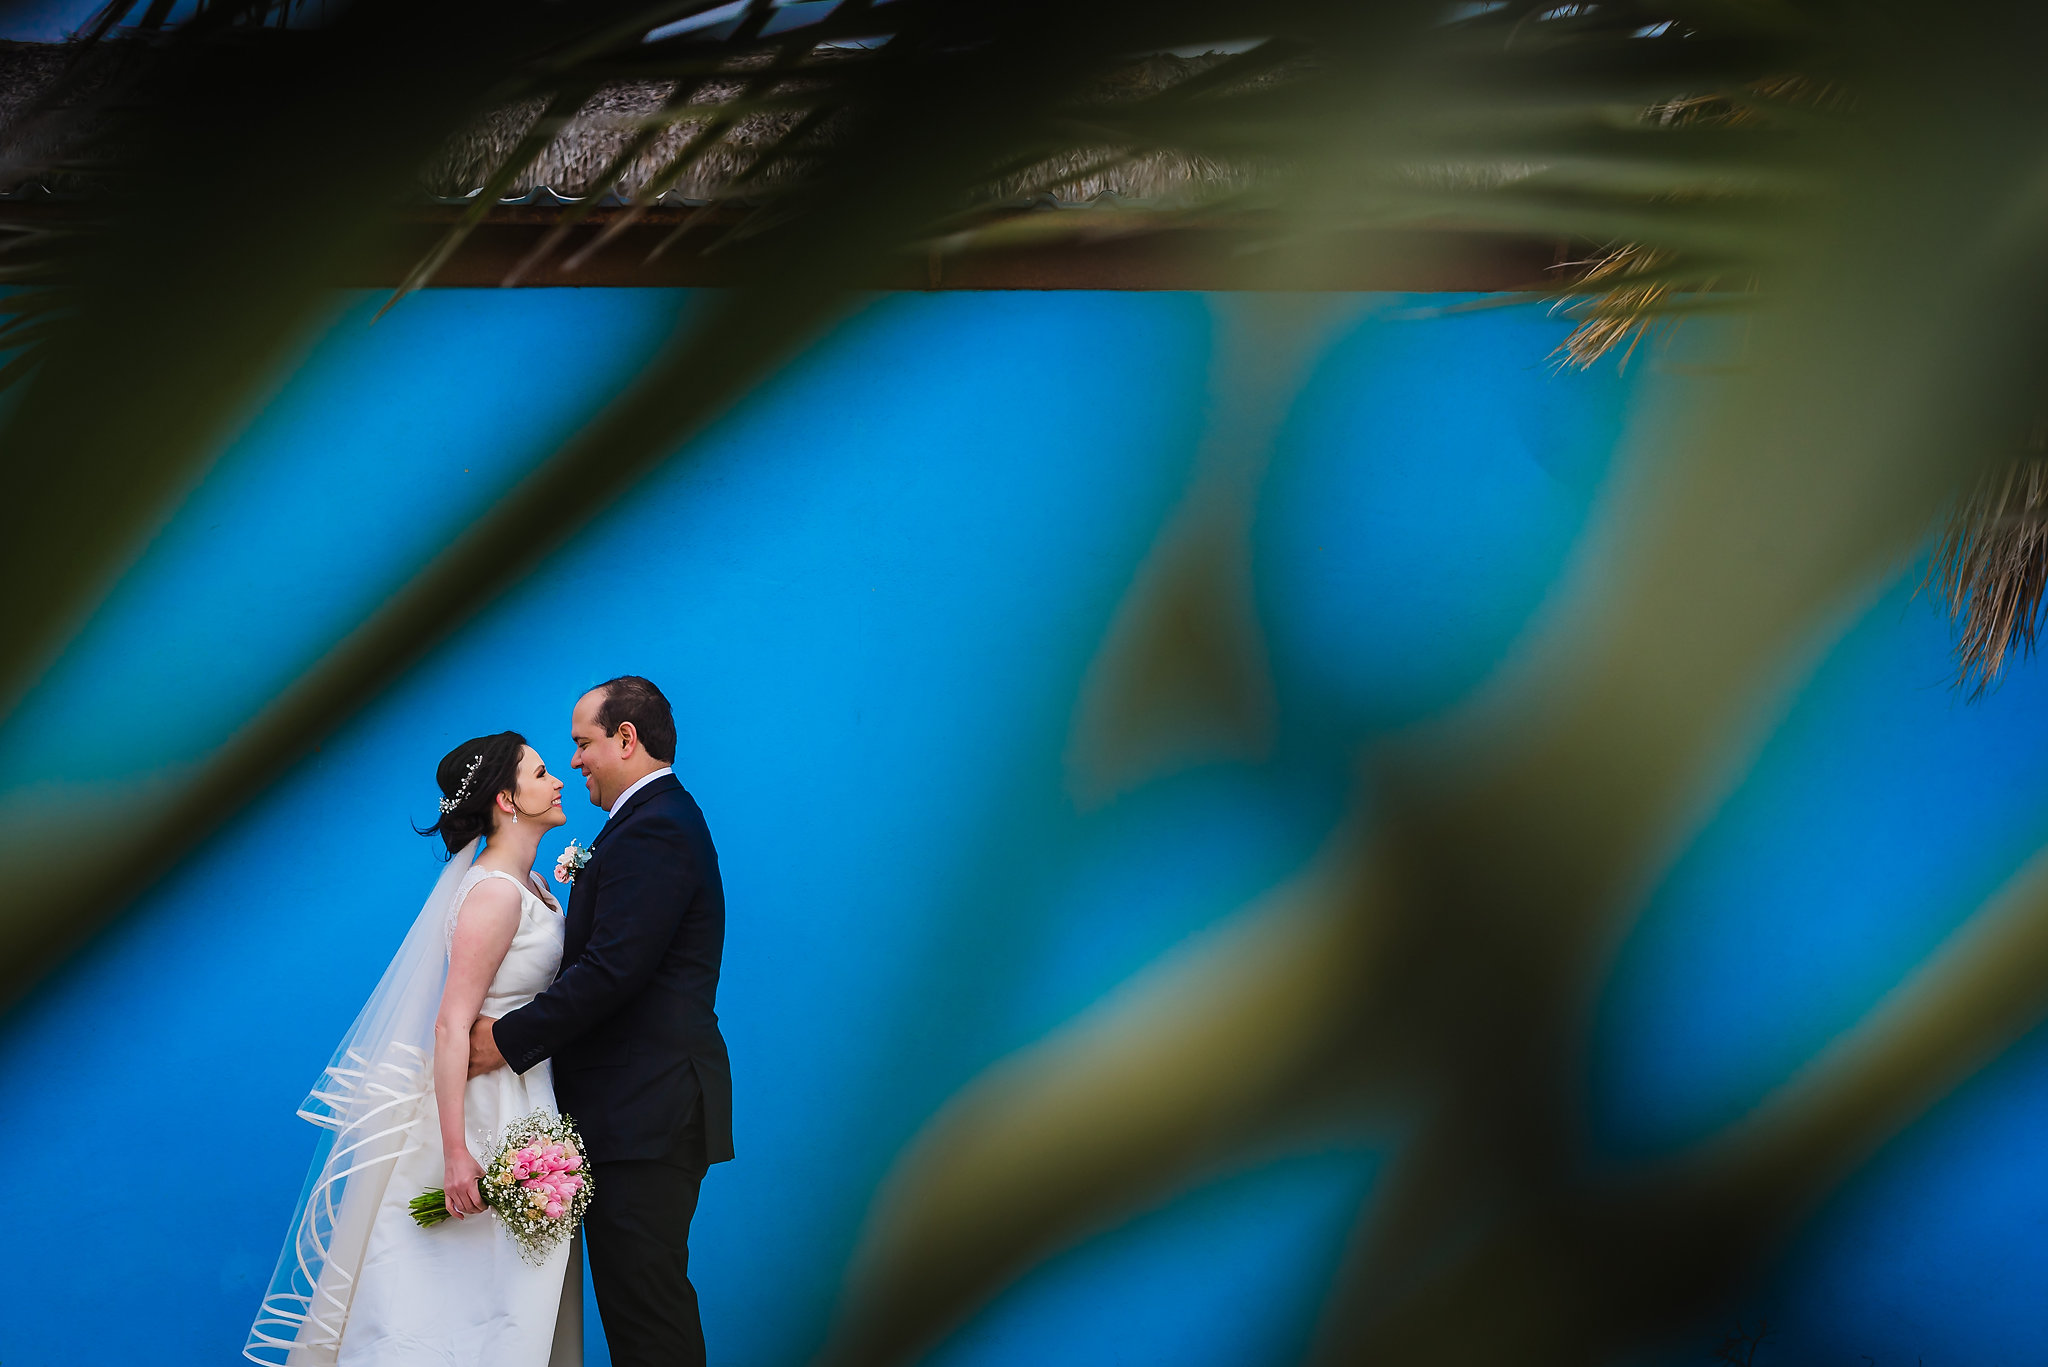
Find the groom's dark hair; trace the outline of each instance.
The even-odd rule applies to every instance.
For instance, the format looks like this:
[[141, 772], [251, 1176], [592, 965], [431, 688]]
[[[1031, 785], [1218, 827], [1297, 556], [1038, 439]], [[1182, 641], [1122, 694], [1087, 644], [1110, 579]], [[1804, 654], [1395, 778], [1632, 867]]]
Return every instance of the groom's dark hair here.
[[611, 679], [597, 686], [604, 694], [597, 713], [597, 720], [607, 736], [616, 735], [621, 724], [630, 722], [635, 728], [640, 744], [651, 756], [665, 764], [673, 763], [676, 744], [676, 729], [670, 704], [657, 686], [644, 677], [628, 675]]

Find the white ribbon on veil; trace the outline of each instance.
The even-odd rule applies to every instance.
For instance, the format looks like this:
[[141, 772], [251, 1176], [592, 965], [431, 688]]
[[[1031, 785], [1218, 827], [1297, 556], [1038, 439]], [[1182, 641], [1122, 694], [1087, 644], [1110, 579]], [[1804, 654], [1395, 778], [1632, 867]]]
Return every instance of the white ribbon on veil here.
[[297, 1113], [323, 1130], [287, 1241], [243, 1355], [267, 1367], [309, 1367], [335, 1361], [371, 1224], [397, 1159], [420, 1146], [407, 1135], [431, 1086], [433, 1028], [447, 974], [447, 921], [460, 883], [477, 855], [479, 839], [451, 858], [382, 978]]

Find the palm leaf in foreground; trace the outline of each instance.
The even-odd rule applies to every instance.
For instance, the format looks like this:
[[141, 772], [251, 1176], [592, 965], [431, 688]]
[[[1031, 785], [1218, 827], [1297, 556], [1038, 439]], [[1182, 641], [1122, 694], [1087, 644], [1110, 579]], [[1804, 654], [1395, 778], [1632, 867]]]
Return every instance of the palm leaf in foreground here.
[[[1605, 952], [1698, 813], [1733, 777], [1767, 713], [1843, 612], [1910, 551], [1991, 437], [2023, 408], [2034, 319], [2048, 293], [2031, 265], [2048, 209], [2030, 199], [2006, 147], [2048, 129], [2029, 92], [2042, 21], [2019, 5], [1866, 31], [1829, 16], [1859, 94], [1854, 138], [1797, 135], [1825, 171], [1810, 187], [1693, 205], [1668, 192], [1698, 182], [1699, 136], [1656, 175], [1585, 149], [1540, 178], [1528, 163], [1531, 120], [1583, 131], [1613, 106], [1740, 90], [1786, 63], [1787, 28], [1748, 22], [1749, 7], [1688, 6], [1700, 37], [1633, 41], [1649, 12], [1622, 5], [1563, 20], [1522, 4], [1455, 25], [1424, 4], [973, 7], [895, 0], [891, 43], [820, 75], [819, 99], [844, 110], [813, 171], [778, 188], [756, 240], [775, 267], [679, 334], [619, 401], [226, 748], [137, 807], [103, 868], [52, 867], [5, 931], [14, 962], [34, 962], [191, 841], [830, 319], [861, 271], [944, 235], [963, 250], [1016, 216], [972, 217], [990, 178], [1071, 135], [1079, 109], [1107, 142], [1183, 148], [1249, 168], [1215, 198], [1164, 214], [1263, 213], [1269, 250], [1334, 251], [1368, 223], [1475, 221], [1719, 255], [1733, 272], [1771, 270], [1750, 373], [1717, 386], [1706, 411], [1680, 411], [1626, 466], [1584, 560], [1517, 665], [1466, 715], [1366, 754], [1358, 810], [1323, 862], [1223, 944], [969, 1091], [909, 1158], [880, 1204], [830, 1358], [860, 1364], [905, 1361], [1036, 1258], [1144, 1202], [1338, 1121], [1405, 1134], [1407, 1187], [1383, 1194], [1327, 1316], [1326, 1355], [1559, 1363], [1640, 1343], [1743, 1273], [1824, 1181], [2028, 1018], [2042, 979], [2032, 954], [1970, 958], [2006, 974], [1974, 1004], [1905, 1022], [1844, 1104], [1829, 1103], [1825, 1144], [1799, 1124], [1761, 1133], [1708, 1226], [1687, 1182], [1607, 1193], [1583, 1186], [1570, 1079]], [[564, 89], [632, 53], [631, 6], [564, 17], [552, 5], [495, 9], [488, 55], [446, 37], [473, 14], [429, 7], [444, 41], [416, 43], [415, 14], [366, 4], [300, 50], [347, 54], [356, 67], [282, 67], [332, 146], [347, 126], [324, 100], [375, 85], [381, 101], [347, 183], [255, 175], [264, 195], [202, 205], [187, 232], [189, 275], [151, 270], [146, 205], [110, 214], [102, 247], [75, 267], [81, 303], [4, 435], [35, 477], [27, 514], [55, 525], [90, 480], [123, 481], [124, 500], [84, 547], [47, 546], [65, 589], [7, 661], [17, 693], [209, 452], [222, 419], [318, 311], [322, 273], [391, 223], [359, 193], [505, 90]], [[1119, 114], [1081, 99], [1104, 67], [1131, 51], [1271, 35], [1302, 55], [1265, 83]], [[272, 131], [207, 122], [192, 80], [164, 82], [160, 100], [211, 133], [244, 172], [296, 164], [262, 155]], [[57, 419], [83, 412], [103, 354], [135, 374], [136, 407], [60, 432]], [[1880, 299], [1867, 282], [1932, 240], [1952, 250]], [[1628, 1282], [1602, 1283], [1607, 1241], [1655, 1252]], [[206, 49], [166, 73], [234, 72], [243, 49]], [[1729, 146], [1768, 168], [1783, 145], [1728, 130]], [[1488, 1230], [1475, 1256], [1453, 1256], [1475, 1210]], [[1466, 1311], [1481, 1301], [1519, 1334], [1511, 1343]], [[1786, 6], [1800, 44], [1816, 45], [1825, 26]], [[1404, 1287], [1386, 1269], [1444, 1267]]]
[[[628, 4], [564, 12], [545, 4], [494, 10], [490, 43], [475, 43], [464, 9], [359, 4], [328, 28], [253, 45], [236, 33], [174, 37], [126, 95], [128, 113], [90, 142], [111, 195], [86, 199], [95, 231], [68, 268], [69, 322], [45, 345], [39, 378], [7, 418], [6, 447], [21, 467], [25, 535], [0, 550], [10, 571], [52, 583], [0, 651], [0, 686], [16, 699], [209, 459], [229, 418], [269, 381], [270, 369], [323, 314], [323, 283], [382, 245], [398, 226], [388, 205], [407, 165], [486, 100], [524, 96], [541, 80], [571, 91], [605, 69], [638, 10]], [[833, 312], [844, 288], [938, 229], [960, 250], [974, 243], [952, 226], [994, 169], [1047, 144], [1075, 96], [1131, 49], [1269, 28], [1280, 15], [1224, 4], [1083, 14], [1058, 7], [975, 14], [926, 0], [890, 7], [898, 38], [853, 61], [841, 54], [810, 73], [837, 129], [810, 175], [774, 193], [775, 229], [758, 237], [759, 291], [734, 308], [751, 329], [788, 310], [786, 349]], [[262, 723], [211, 763], [162, 779], [213, 796], [250, 793], [357, 704], [390, 669], [448, 629], [529, 560], [515, 534], [528, 519], [509, 515], [428, 579], [450, 586], [431, 611], [412, 593], [353, 637], [410, 641], [363, 671], [342, 662], [371, 658], [342, 650], [304, 691], [325, 700], [285, 728]], [[133, 844], [92, 870], [51, 871], [35, 892], [42, 912], [10, 920], [16, 988], [219, 814], [156, 795], [135, 806], [143, 786], [128, 779], [86, 785], [74, 809], [44, 808], [23, 831], [51, 839], [78, 823], [122, 828]], [[1340, 20], [1308, 4], [1294, 12], [1289, 50], [1325, 54], [1296, 77], [1308, 90], [1254, 151], [1276, 166], [1293, 142], [1343, 127], [1338, 146], [1402, 142], [1410, 123], [1360, 99], [1352, 78], [1400, 67], [1392, 52], [1431, 45], [1444, 33], [1426, 5], [1390, 5]], [[603, 458], [572, 442], [567, 469], [639, 471], [731, 396], [676, 402], [677, 417], [628, 437], [620, 424], [600, 428], [619, 451]], [[190, 209], [166, 232], [156, 178], [181, 175], [189, 146], [212, 151], [214, 174], [176, 197]], [[750, 46], [672, 51], [678, 71], [771, 58], [788, 40], [765, 38]], [[1283, 216], [1304, 182], [1281, 176], [1263, 202]], [[130, 376], [123, 404], [96, 401], [107, 373]], [[571, 498], [555, 528], [565, 535], [598, 504]], [[276, 123], [241, 117], [250, 106], [281, 110]], [[81, 536], [69, 510], [96, 507]], [[1463, 34], [1433, 63], [1456, 62]], [[677, 371], [646, 384], [692, 384]], [[209, 815], [151, 816], [170, 807]], [[1195, 111], [1220, 95], [1181, 102]]]
[[[2045, 294], [2030, 271], [2048, 209], [1996, 150], [2002, 138], [2048, 134], [2041, 112], [1997, 93], [2004, 33], [1992, 24], [1926, 39], [1957, 86], [1930, 97], [1925, 70], [1900, 66], [1863, 72], [1865, 134], [1887, 161], [1842, 159], [1840, 189], [1782, 225], [1772, 306], [1755, 317], [1744, 372], [1713, 383], [1713, 402], [1675, 413], [1625, 468], [1574, 583], [1519, 662], [1466, 714], [1379, 753], [1351, 826], [1334, 841], [1307, 903], [1256, 914], [1208, 953], [1159, 970], [1135, 1006], [1095, 1017], [976, 1082], [907, 1154], [876, 1212], [829, 1363], [906, 1362], [1035, 1260], [1201, 1179], [1350, 1119], [1359, 1141], [1397, 1136], [1395, 1176], [1363, 1215], [1358, 1256], [1333, 1295], [1320, 1352], [1330, 1360], [1580, 1363], [1641, 1351], [1740, 1287], [1804, 1211], [1875, 1146], [2041, 1016], [2048, 994], [2038, 870], [2031, 870], [1919, 980], [1871, 1018], [1850, 1052], [1821, 1059], [1789, 1099], [1662, 1176], [1592, 1179], [1571, 1098], [1602, 966], [1644, 894], [1755, 745], [1760, 724], [1847, 613], [1904, 564], [1949, 496], [2029, 398], [2025, 362], [1973, 367], [1986, 354], [2028, 357]], [[1875, 264], [1907, 257], [1930, 233], [1960, 250], [1881, 298], [1866, 287]], [[1898, 185], [1941, 184], [1945, 193], [1901, 207]]]

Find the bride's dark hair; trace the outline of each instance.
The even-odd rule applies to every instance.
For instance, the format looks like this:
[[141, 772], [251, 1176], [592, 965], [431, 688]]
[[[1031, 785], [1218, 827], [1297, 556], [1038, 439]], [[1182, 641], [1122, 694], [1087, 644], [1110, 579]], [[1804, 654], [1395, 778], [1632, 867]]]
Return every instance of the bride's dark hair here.
[[443, 798], [439, 820], [418, 832], [423, 835], [440, 834], [449, 853], [456, 852], [480, 835], [487, 835], [493, 823], [496, 796], [516, 789], [518, 764], [527, 743], [522, 734], [508, 731], [464, 741], [442, 758], [435, 773]]

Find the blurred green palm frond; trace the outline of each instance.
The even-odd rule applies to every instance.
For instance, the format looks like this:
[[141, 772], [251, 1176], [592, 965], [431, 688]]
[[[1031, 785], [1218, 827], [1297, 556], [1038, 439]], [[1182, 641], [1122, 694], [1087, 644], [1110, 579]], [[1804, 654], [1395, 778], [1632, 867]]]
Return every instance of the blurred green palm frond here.
[[[1755, 278], [1723, 281], [1734, 261], [1697, 256], [1634, 241], [1612, 245], [1581, 265], [1565, 288], [1569, 291], [1567, 312], [1580, 321], [1555, 354], [1566, 364], [1586, 368], [1619, 349], [1624, 367], [1642, 340], [1657, 329], [1700, 311], [1728, 306], [1712, 297], [1719, 291], [1755, 292]], [[1780, 73], [1733, 91], [1681, 98], [1641, 110], [1642, 122], [1666, 130], [1693, 128], [1742, 128], [1796, 140], [1795, 129], [1840, 118], [1851, 97], [1838, 81], [1797, 73]], [[1674, 199], [1691, 201], [1756, 190], [1755, 166], [1729, 168], [1735, 175], [1671, 191]], [[1809, 159], [1798, 167], [1804, 176], [1825, 175], [1825, 159]], [[1796, 191], [1797, 176], [1780, 184]], [[1718, 152], [1724, 144], [1717, 138], [1707, 145]]]
[[[1449, 23], [1436, 6], [997, 6], [981, 12], [924, 0], [844, 7], [797, 34], [765, 35], [772, 6], [750, 5], [735, 25], [658, 36], [709, 5], [401, 5], [362, 0], [309, 27], [280, 26], [274, 6], [210, 5], [188, 25], [126, 37], [116, 3], [69, 56], [64, 76], [9, 124], [0, 147], [15, 180], [58, 192], [17, 249], [16, 375], [36, 374], [5, 417], [24, 530], [0, 551], [10, 572], [43, 585], [0, 650], [0, 698], [19, 700], [219, 447], [220, 434], [322, 315], [332, 282], [361, 275], [403, 240], [423, 170], [451, 140], [505, 108], [529, 108], [525, 130], [402, 291], [425, 281], [593, 93], [621, 79], [671, 83], [646, 125], [694, 128], [630, 208], [744, 130], [756, 135], [700, 210], [725, 209], [757, 268], [674, 340], [623, 398], [216, 756], [188, 777], [191, 817], [141, 821], [134, 850], [80, 887], [67, 874], [35, 895], [82, 911], [17, 927], [23, 977], [142, 880], [512, 576], [517, 575], [830, 319], [878, 262], [996, 248], [1022, 235], [1156, 233], [1170, 224], [1227, 221], [1248, 234], [1254, 262], [1358, 252], [1360, 227], [1447, 224], [1607, 236], [1657, 199], [1636, 185], [1588, 184], [1624, 108], [1759, 79], [1803, 41], [1776, 26], [1671, 42], [1633, 39], [1650, 13], [1628, 5], [1557, 20], [1518, 4]], [[1154, 153], [1222, 171], [1183, 180], [1172, 201], [1034, 214], [1014, 195], [1104, 160]], [[1767, 250], [1770, 216], [1756, 204], [1709, 227], [1722, 251]], [[1128, 79], [1135, 53], [1218, 52], [1161, 89]], [[595, 177], [603, 185], [650, 145], [635, 135]], [[1780, 150], [1761, 141], [1720, 161], [1774, 163]], [[81, 529], [49, 514], [90, 501], [96, 513]], [[108, 375], [122, 375], [120, 404], [96, 402]], [[1701, 158], [1694, 129], [1671, 174]], [[1701, 225], [1672, 216], [1671, 231], [1691, 241]]]
[[[2022, 4], [1833, 6], [1782, 0], [1570, 4], [848, 2], [815, 25], [782, 29], [770, 5], [357, 2], [303, 24], [266, 5], [208, 5], [195, 22], [132, 34], [117, 3], [51, 94], [7, 125], [6, 164], [58, 193], [6, 252], [18, 362], [0, 424], [18, 516], [0, 563], [12, 582], [45, 584], [0, 646], [0, 697], [23, 698], [327, 309], [331, 288], [409, 241], [424, 170], [485, 127], [505, 132], [475, 196], [397, 293], [429, 283], [586, 109], [632, 109], [586, 183], [630, 195], [599, 232], [614, 249], [665, 189], [688, 187], [689, 206], [659, 251], [709, 230], [738, 283], [688, 318], [619, 398], [218, 751], [143, 800], [78, 809], [109, 856], [89, 869], [40, 861], [0, 922], [17, 991], [427, 649], [844, 312], [852, 290], [907, 261], [1224, 226], [1273, 280], [1395, 249], [1402, 233], [1494, 233], [1562, 239], [1603, 263], [1557, 289], [1585, 311], [1574, 360], [1634, 345], [1660, 318], [1744, 307], [1739, 353], [1631, 436], [1585, 545], [1516, 653], [1467, 705], [1358, 752], [1356, 809], [1310, 868], [1104, 1005], [977, 1080], [932, 1119], [877, 1198], [826, 1362], [907, 1363], [1038, 1260], [1204, 1179], [1337, 1134], [1393, 1155], [1328, 1300], [1316, 1360], [1574, 1365], [1635, 1355], [1719, 1304], [1869, 1151], [2048, 1010], [2048, 897], [2033, 866], [1861, 1026], [1748, 1121], [1667, 1163], [1610, 1172], [1588, 1154], [1576, 1097], [1591, 1001], [1644, 893], [1741, 769], [1831, 632], [1917, 553], [1941, 518], [2036, 431], [2048, 288], [2048, 197], [2030, 168], [2048, 139], [2048, 16]], [[1321, 310], [1226, 310], [1218, 363], [1243, 382], [1077, 696], [1068, 772], [1084, 799], [1126, 791], [1190, 753], [1256, 755], [1274, 722], [1243, 530]], [[512, 270], [589, 261], [596, 208], [577, 205]], [[1994, 526], [2033, 524], [2032, 483], [1982, 504]], [[1158, 192], [1045, 211], [1044, 198], [1112, 182]], [[2031, 567], [2035, 546], [1962, 540], [1965, 559]], [[2003, 604], [2004, 640], [2034, 618], [2039, 581]]]
[[[1950, 614], [1960, 623], [1957, 682], [1978, 698], [2003, 675], [2009, 652], [2032, 655], [2048, 580], [2048, 460], [2030, 453], [1987, 473], [1951, 515], [1936, 546], [1923, 586], [1936, 586]], [[2039, 450], [2039, 436], [2030, 445]]]

